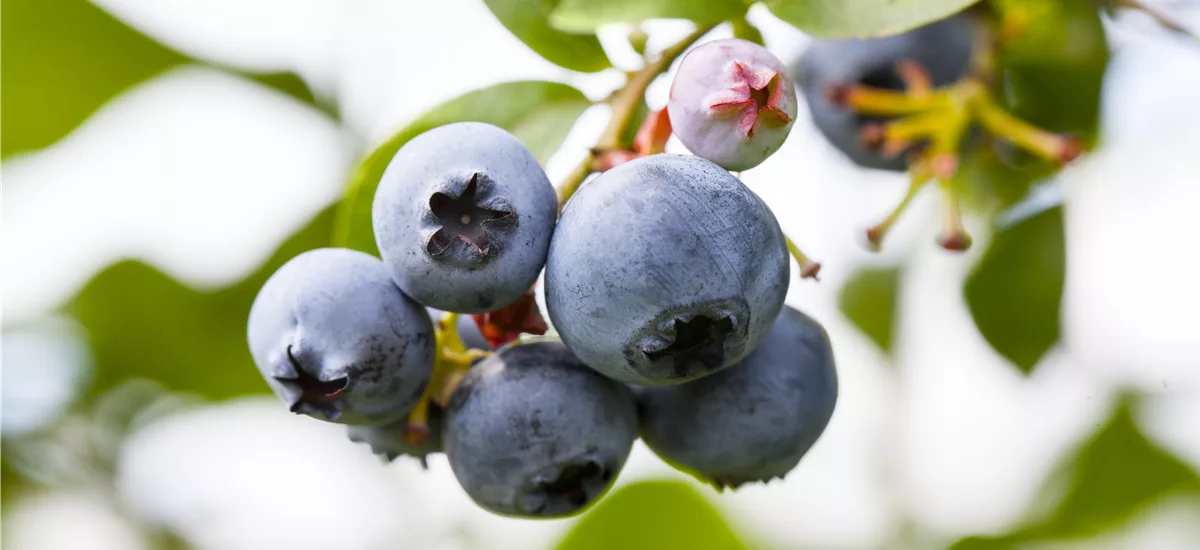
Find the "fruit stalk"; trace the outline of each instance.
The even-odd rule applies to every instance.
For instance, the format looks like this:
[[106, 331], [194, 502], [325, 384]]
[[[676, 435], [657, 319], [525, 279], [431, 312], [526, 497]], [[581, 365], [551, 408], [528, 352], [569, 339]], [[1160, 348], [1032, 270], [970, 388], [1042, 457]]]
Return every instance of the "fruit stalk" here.
[[1200, 35], [1195, 34], [1189, 29], [1181, 24], [1172, 17], [1156, 8], [1145, 3], [1139, 0], [1109, 0], [1111, 4], [1117, 7], [1122, 7], [1140, 11], [1148, 16], [1152, 19], [1160, 26], [1168, 30], [1178, 33], [1195, 41], [1200, 43]]
[[817, 279], [821, 264], [811, 259], [796, 245], [792, 239], [785, 234], [784, 237], [786, 245], [790, 254], [797, 262], [801, 270], [801, 278], [808, 278]]
[[714, 25], [701, 25], [696, 30], [679, 41], [663, 50], [656, 60], [647, 62], [645, 66], [630, 77], [624, 88], [620, 90], [612, 100], [612, 115], [603, 133], [585, 157], [557, 187], [559, 211], [593, 170], [593, 164], [598, 153], [622, 147], [621, 138], [630, 125], [649, 86], [658, 76], [667, 71], [675, 60], [704, 35], [711, 31]]

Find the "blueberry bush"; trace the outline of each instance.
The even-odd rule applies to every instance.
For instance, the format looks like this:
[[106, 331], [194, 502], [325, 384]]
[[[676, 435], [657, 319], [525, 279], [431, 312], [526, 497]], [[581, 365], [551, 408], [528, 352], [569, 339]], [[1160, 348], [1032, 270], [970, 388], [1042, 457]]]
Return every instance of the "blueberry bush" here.
[[[347, 445], [362, 443], [386, 462], [444, 455], [461, 487], [478, 506], [496, 514], [531, 519], [581, 516], [560, 548], [755, 548], [756, 540], [735, 532], [696, 490], [675, 482], [641, 482], [611, 490], [638, 438], [667, 464], [722, 492], [771, 483], [800, 467], [836, 412], [839, 395], [837, 356], [821, 320], [784, 301], [794, 285], [820, 285], [819, 241], [780, 229], [788, 205], [768, 204], [740, 178], [779, 152], [795, 128], [810, 123], [844, 163], [907, 177], [907, 192], [856, 236], [864, 250], [886, 250], [889, 232], [920, 193], [937, 194], [940, 230], [931, 246], [950, 258], [984, 247], [960, 292], [981, 337], [1022, 375], [1030, 375], [1058, 340], [1067, 255], [1061, 203], [1013, 217], [1046, 180], [1098, 147], [1102, 82], [1110, 55], [1103, 16], [1117, 10], [1147, 10], [1166, 32], [1187, 33], [1166, 14], [1132, 0], [763, 0], [483, 0], [498, 22], [545, 60], [581, 74], [614, 70], [597, 32], [617, 28], [643, 61], [608, 96], [596, 98], [560, 81], [509, 81], [448, 98], [361, 154], [339, 197], [242, 282], [224, 289], [197, 291], [138, 261], [123, 261], [97, 274], [61, 308], [87, 329], [96, 368], [76, 407], [93, 411], [134, 379], [155, 379], [164, 389], [214, 401], [270, 391], [293, 413], [345, 426]], [[195, 61], [130, 29], [88, 2], [5, 0], [3, 16], [4, 157], [53, 145], [116, 93], [177, 64]], [[1083, 537], [1123, 523], [1145, 504], [1173, 491], [1200, 491], [1197, 474], [1140, 433], [1130, 417], [1138, 396], [1130, 394], [1064, 466], [1054, 509], [1003, 533], [981, 533], [950, 542], [955, 549], [1010, 548]], [[886, 354], [893, 353], [904, 265], [863, 267], [842, 284], [837, 302], [845, 317]], [[606, 108], [605, 129], [565, 177], [552, 182], [543, 168], [587, 109]], [[3, 467], [5, 499], [46, 482], [29, 473], [36, 456], [7, 438]], [[754, 5], [812, 38], [801, 52], [776, 49], [746, 17]], [[283, 91], [335, 119], [340, 114], [294, 75], [241, 72], [242, 76]], [[691, 31], [669, 44], [647, 32], [645, 21], [688, 20]], [[666, 105], [648, 108], [647, 92], [656, 82], [670, 85]], [[963, 225], [966, 216], [987, 220], [988, 234], [977, 240]], [[94, 38], [88, 47], [55, 41], [67, 33]]]

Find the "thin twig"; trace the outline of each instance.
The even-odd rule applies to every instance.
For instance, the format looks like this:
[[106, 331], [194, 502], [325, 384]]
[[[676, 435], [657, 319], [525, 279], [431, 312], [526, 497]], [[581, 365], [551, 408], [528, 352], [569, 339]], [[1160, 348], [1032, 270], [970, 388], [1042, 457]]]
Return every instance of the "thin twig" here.
[[618, 148], [622, 145], [621, 140], [645, 96], [646, 90], [657, 77], [668, 70], [673, 62], [696, 41], [713, 29], [713, 25], [703, 25], [678, 42], [664, 49], [657, 58], [632, 75], [624, 87], [615, 96], [612, 102], [612, 115], [603, 133], [581, 162], [557, 187], [560, 210], [592, 171], [592, 165], [597, 153]]
[[1190, 38], [1200, 43], [1200, 36], [1191, 30], [1177, 22], [1173, 17], [1152, 6], [1148, 5], [1140, 0], [1110, 0], [1114, 5], [1140, 11], [1152, 18], [1157, 24], [1165, 28]]

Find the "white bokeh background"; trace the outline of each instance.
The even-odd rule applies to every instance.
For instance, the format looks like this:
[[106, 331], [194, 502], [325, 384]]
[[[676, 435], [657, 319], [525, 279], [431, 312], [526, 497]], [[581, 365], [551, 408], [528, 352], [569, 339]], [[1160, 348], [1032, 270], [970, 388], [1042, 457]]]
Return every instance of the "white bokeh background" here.
[[[821, 283], [794, 281], [787, 301], [825, 322], [836, 349], [841, 389], [838, 408], [824, 436], [787, 480], [720, 494], [704, 489], [736, 528], [783, 548], [881, 548], [902, 529], [932, 544], [975, 533], [999, 532], [1019, 521], [1058, 461], [1105, 420], [1118, 390], [1129, 385], [1154, 395], [1136, 418], [1150, 437], [1200, 469], [1200, 294], [1194, 211], [1200, 203], [1200, 49], [1132, 15], [1113, 24], [1114, 57], [1105, 87], [1104, 146], [1058, 177], [1066, 205], [1069, 271], [1063, 312], [1064, 339], [1028, 379], [1016, 373], [976, 332], [958, 289], [983, 246], [964, 256], [947, 255], [931, 245], [937, 221], [930, 196], [919, 200], [899, 225], [885, 255], [867, 254], [856, 237], [900, 195], [906, 184], [900, 177], [857, 169], [835, 154], [802, 114], [783, 150], [742, 178], [778, 213], [782, 227], [825, 265]], [[545, 62], [509, 34], [478, 0], [412, 1], [104, 0], [97, 3], [151, 37], [197, 58], [246, 69], [296, 71], [323, 97], [336, 99], [344, 125], [290, 98], [215, 69], [177, 68], [121, 94], [60, 143], [4, 162], [4, 313], [7, 323], [44, 316], [108, 263], [127, 257], [141, 259], [192, 285], [210, 289], [238, 281], [264, 261], [277, 244], [335, 199], [356, 156], [423, 111], [462, 92], [511, 79], [568, 81], [598, 99], [622, 81], [618, 71], [581, 76]], [[192, 408], [139, 429], [119, 453], [116, 496], [85, 490], [36, 496], [3, 510], [6, 549], [141, 548], [134, 520], [170, 528], [201, 549], [543, 548], [558, 540], [574, 520], [526, 521], [497, 517], [475, 507], [458, 487], [444, 459], [434, 457], [427, 472], [412, 460], [384, 466], [364, 449], [345, 442], [340, 428], [292, 416], [267, 397]], [[896, 357], [886, 358], [837, 311], [837, 288], [858, 266], [893, 262], [912, 253], [903, 278]], [[1195, 548], [1200, 535], [1196, 503], [1163, 502], [1133, 527], [1094, 542], [1111, 548]], [[4, 430], [14, 429], [15, 380], [40, 380], [46, 399], [63, 399], [35, 366], [85, 361], [85, 354], [52, 352], [37, 334], [5, 334]], [[602, 110], [589, 112], [547, 168], [552, 180], [563, 176], [605, 124]], [[799, 54], [807, 39], [760, 9], [751, 12], [772, 50], [785, 59]], [[618, 484], [661, 476], [688, 479], [665, 466], [639, 442]], [[614, 28], [601, 37], [619, 67], [634, 68], [638, 60]], [[664, 22], [650, 26], [654, 49], [688, 32], [687, 24]], [[662, 81], [651, 89], [651, 105], [662, 106], [667, 90]]]

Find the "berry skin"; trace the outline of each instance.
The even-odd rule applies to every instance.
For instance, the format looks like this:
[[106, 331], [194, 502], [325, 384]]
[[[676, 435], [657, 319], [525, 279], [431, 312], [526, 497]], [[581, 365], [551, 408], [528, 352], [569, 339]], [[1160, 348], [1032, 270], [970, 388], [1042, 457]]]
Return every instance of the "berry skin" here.
[[897, 171], [906, 170], [906, 160], [902, 154], [891, 158], [863, 146], [859, 134], [868, 123], [881, 120], [875, 117], [862, 116], [847, 107], [836, 104], [829, 94], [833, 86], [859, 84], [883, 89], [905, 90], [904, 82], [896, 70], [897, 63], [903, 60], [914, 61], [927, 71], [934, 87], [949, 85], [962, 78], [969, 71], [975, 33], [972, 21], [968, 15], [957, 15], [905, 33], [883, 38], [860, 40], [814, 40], [801, 57], [799, 78], [813, 121], [825, 138], [857, 165], [869, 168]]
[[418, 401], [431, 375], [434, 355], [434, 335], [431, 321], [425, 310], [395, 287], [382, 263], [371, 255], [347, 249], [327, 248], [307, 251], [289, 260], [267, 280], [250, 309], [247, 334], [250, 351], [259, 370], [273, 390], [294, 412], [337, 423], [371, 425], [382, 424], [402, 418]]
[[782, 477], [794, 468], [823, 432], [833, 413], [837, 396], [837, 379], [831, 347], [824, 328], [809, 316], [785, 306], [765, 340], [739, 364], [712, 376], [679, 386], [638, 388], [641, 436], [650, 448], [666, 460], [711, 482], [720, 488]]
[[546, 305], [553, 325], [569, 348], [588, 365], [607, 376], [625, 382], [649, 385], [674, 385], [705, 376], [741, 360], [765, 336], [782, 305], [789, 283], [789, 260], [783, 235], [770, 209], [739, 180], [714, 163], [695, 156], [659, 154], [637, 159], [611, 169], [582, 187], [567, 205], [552, 240], [545, 278]]
[[461, 313], [480, 313], [495, 310], [518, 299], [533, 285], [543, 265], [557, 213], [556, 193], [536, 159], [517, 138], [499, 128], [485, 123], [465, 122], [445, 125], [423, 133], [405, 144], [392, 159], [380, 182], [373, 202], [373, 223], [378, 249], [396, 284], [409, 296], [426, 306]]
[[443, 414], [441, 408], [431, 402], [429, 410], [428, 423], [430, 430], [429, 438], [419, 444], [414, 444], [405, 437], [405, 429], [408, 423], [406, 417], [390, 424], [379, 426], [347, 426], [347, 436], [350, 441], [367, 444], [373, 453], [391, 462], [401, 456], [412, 456], [425, 465], [427, 455], [442, 452], [442, 430]]
[[454, 474], [469, 496], [479, 505], [497, 514], [526, 517], [559, 517], [576, 514], [608, 489], [627, 459], [637, 432], [636, 404], [628, 387], [606, 378], [586, 367], [559, 341], [547, 340], [505, 346], [472, 368], [454, 392], [447, 407], [443, 435], [444, 448]]
[[739, 171], [755, 167], [780, 148], [788, 135], [797, 112], [797, 102], [795, 86], [786, 74], [784, 64], [762, 46], [743, 39], [723, 39], [708, 42], [690, 51], [682, 60], [673, 81], [667, 107], [673, 130], [683, 144], [694, 154], [712, 161], [728, 170]]

